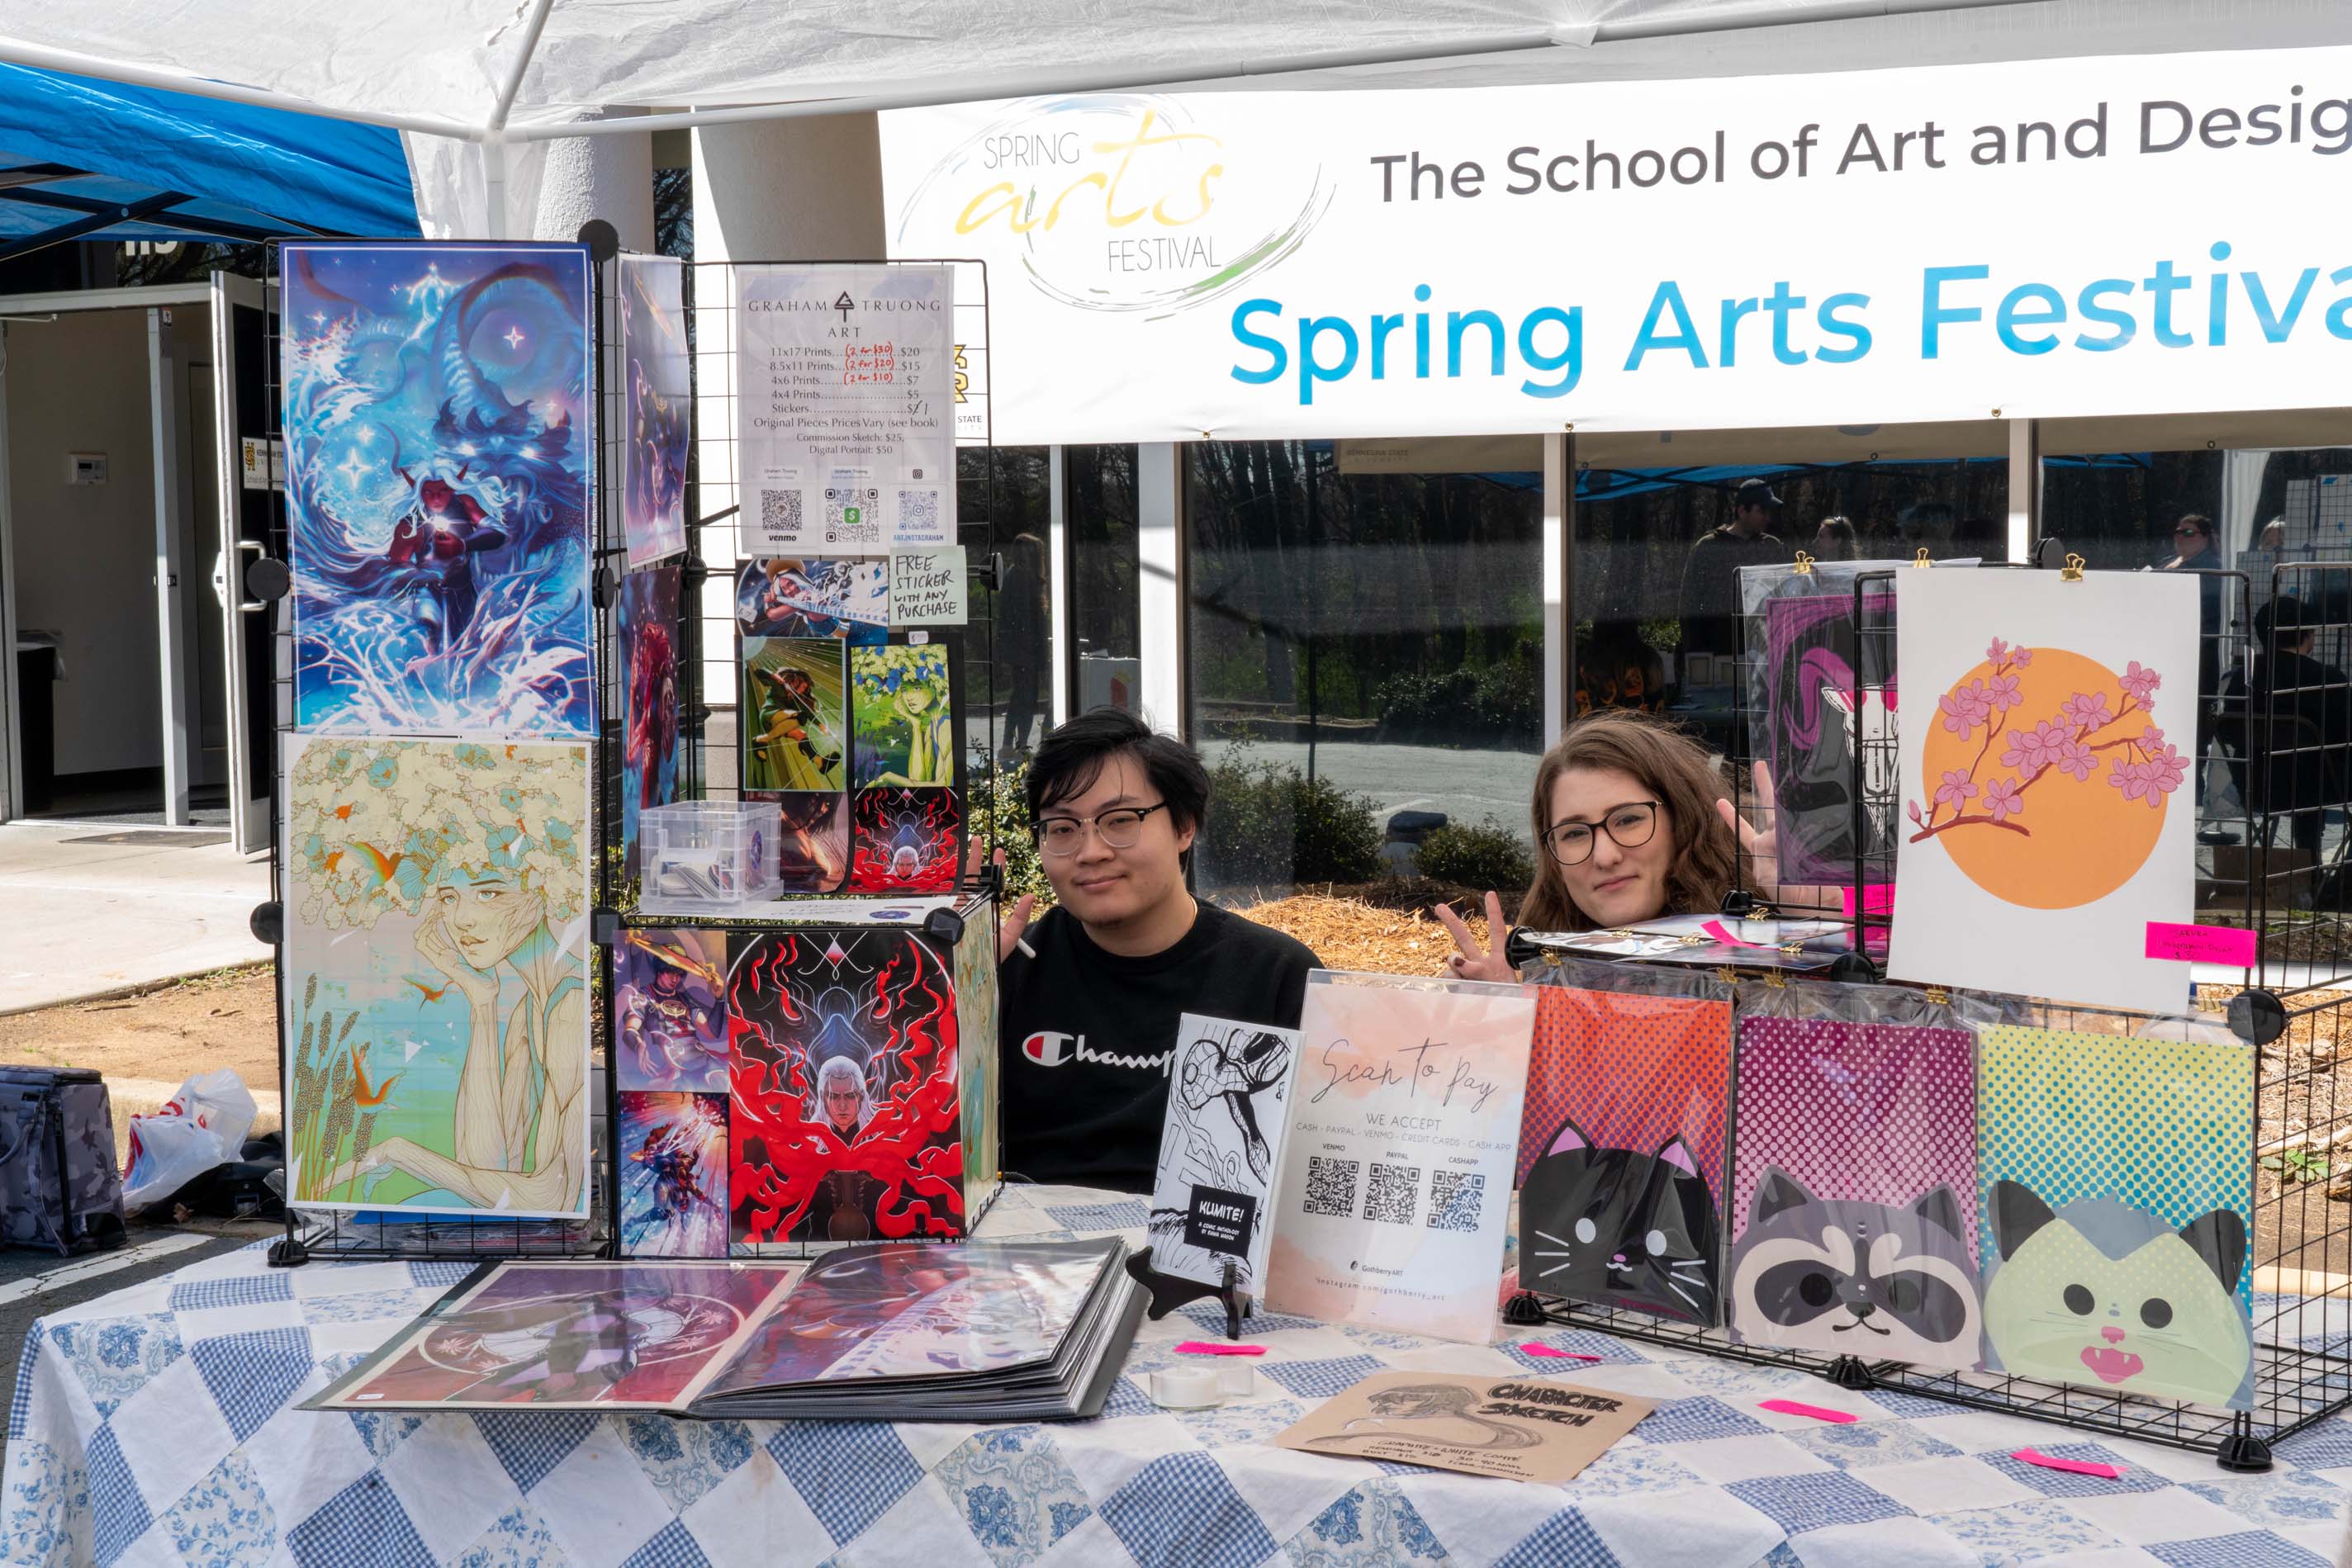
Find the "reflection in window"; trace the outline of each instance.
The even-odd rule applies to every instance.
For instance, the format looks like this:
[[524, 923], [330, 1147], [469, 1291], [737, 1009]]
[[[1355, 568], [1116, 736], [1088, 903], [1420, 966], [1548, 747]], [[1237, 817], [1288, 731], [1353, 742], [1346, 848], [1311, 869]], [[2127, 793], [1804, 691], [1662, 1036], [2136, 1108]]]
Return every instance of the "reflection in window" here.
[[[1297, 883], [1360, 882], [1412, 860], [1408, 842], [1387, 843], [1397, 813], [1429, 814], [1527, 840], [1526, 802], [1542, 736], [1540, 475], [1527, 473], [1355, 473], [1343, 468], [1332, 443], [1203, 443], [1184, 448], [1192, 736], [1218, 777], [1200, 862], [1202, 885], [1222, 895], [1281, 894]], [[1395, 824], [1412, 836], [1435, 824], [1422, 814]]]
[[1136, 446], [1132, 445], [1068, 446], [1064, 451], [1071, 602], [1072, 711], [1107, 705], [1134, 712], [1140, 701], [1138, 573], [1139, 540]]
[[[1738, 601], [1733, 576], [1740, 566], [1791, 561], [1800, 549], [1823, 559], [1911, 559], [1923, 549], [1934, 559], [2006, 559], [2007, 472], [2005, 457], [1990, 455], [1933, 461], [1788, 462], [1615, 469], [1580, 464], [1575, 508], [1576, 687], [1571, 696], [1574, 714], [1602, 706], [1629, 706], [1668, 715], [1734, 757], [1743, 753], [1732, 687], [1739, 645], [1736, 621], [1724, 615]], [[1766, 512], [1737, 516], [1744, 484], [1749, 499], [1778, 499]]]
[[992, 719], [997, 751], [1009, 759], [1033, 746], [1044, 695], [1050, 685], [1048, 597], [1045, 550], [1050, 500], [1047, 479], [1049, 449], [1043, 447], [971, 448], [958, 450], [958, 538], [973, 568], [983, 567], [992, 549], [1003, 561], [1003, 583], [992, 589], [976, 573], [969, 592], [963, 695], [968, 746], [974, 759], [987, 757]]

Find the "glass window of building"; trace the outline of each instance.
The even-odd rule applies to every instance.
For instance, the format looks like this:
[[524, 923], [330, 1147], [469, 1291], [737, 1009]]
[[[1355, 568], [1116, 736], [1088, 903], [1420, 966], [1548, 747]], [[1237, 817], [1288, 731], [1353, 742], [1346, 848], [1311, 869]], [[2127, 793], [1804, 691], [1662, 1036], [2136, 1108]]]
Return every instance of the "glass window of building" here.
[[1198, 884], [1217, 898], [1277, 897], [1304, 883], [1356, 883], [1412, 864], [1412, 843], [1437, 820], [1494, 829], [1524, 849], [1529, 837], [1525, 810], [1542, 738], [1541, 480], [1538, 441], [1524, 437], [1498, 454], [1486, 442], [1202, 443], [1184, 448], [1190, 735], [1214, 771], [1213, 823], [1199, 858]]
[[1138, 449], [1132, 444], [1064, 447], [1065, 500], [1069, 554], [1070, 611], [1069, 687], [1074, 713], [1106, 705], [1134, 712], [1140, 702], [1140, 653], [1139, 622], [1139, 522], [1137, 480]]
[[973, 448], [958, 450], [958, 537], [974, 568], [984, 565], [992, 550], [1003, 564], [1003, 580], [993, 588], [977, 572], [971, 582], [964, 653], [964, 721], [970, 758], [976, 767], [1032, 749], [1050, 693], [1051, 604], [1047, 566], [1049, 447]]
[[1640, 708], [1674, 718], [1735, 758], [1747, 754], [1736, 678], [1744, 653], [1736, 572], [1743, 566], [1791, 563], [1800, 549], [1822, 559], [1912, 560], [1922, 549], [1934, 559], [2007, 559], [2007, 425], [1992, 423], [1577, 436], [1573, 564], [1576, 649], [1570, 716], [1607, 706]]

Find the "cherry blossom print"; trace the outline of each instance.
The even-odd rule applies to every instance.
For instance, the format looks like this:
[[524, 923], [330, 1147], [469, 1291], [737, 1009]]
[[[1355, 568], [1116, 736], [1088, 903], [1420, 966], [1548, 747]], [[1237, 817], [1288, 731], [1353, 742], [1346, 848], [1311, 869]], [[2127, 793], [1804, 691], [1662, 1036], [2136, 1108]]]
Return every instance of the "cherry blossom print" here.
[[1979, 793], [1978, 786], [1972, 782], [1968, 769], [1951, 769], [1943, 772], [1941, 784], [1936, 793], [1936, 802], [1939, 805], [1948, 804], [1958, 810]]
[[2019, 799], [2019, 782], [2011, 777], [1990, 780], [1984, 786], [1983, 804], [1992, 821], [1999, 823], [2022, 811], [2023, 807]]

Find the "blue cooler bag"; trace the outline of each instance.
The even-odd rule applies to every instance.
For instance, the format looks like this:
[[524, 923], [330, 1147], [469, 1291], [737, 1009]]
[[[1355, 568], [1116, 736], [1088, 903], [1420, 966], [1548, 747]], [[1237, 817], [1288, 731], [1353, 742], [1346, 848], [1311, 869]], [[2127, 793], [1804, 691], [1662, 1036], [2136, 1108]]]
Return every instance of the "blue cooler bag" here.
[[0, 1243], [69, 1255], [117, 1247], [126, 1239], [120, 1173], [115, 1164], [109, 1091], [95, 1069], [0, 1066]]

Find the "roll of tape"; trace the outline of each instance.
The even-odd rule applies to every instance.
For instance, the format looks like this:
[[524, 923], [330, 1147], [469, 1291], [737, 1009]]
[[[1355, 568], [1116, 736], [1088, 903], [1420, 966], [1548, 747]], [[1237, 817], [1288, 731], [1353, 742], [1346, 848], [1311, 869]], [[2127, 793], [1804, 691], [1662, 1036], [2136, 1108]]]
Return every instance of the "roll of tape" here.
[[1245, 1359], [1222, 1360], [1216, 1367], [1220, 1395], [1227, 1398], [1247, 1398], [1255, 1393], [1255, 1375], [1252, 1364]]
[[1214, 1369], [1202, 1367], [1172, 1367], [1152, 1373], [1150, 1382], [1150, 1395], [1154, 1403], [1162, 1407], [1177, 1409], [1198, 1409], [1214, 1407], [1221, 1400], [1218, 1375]]

